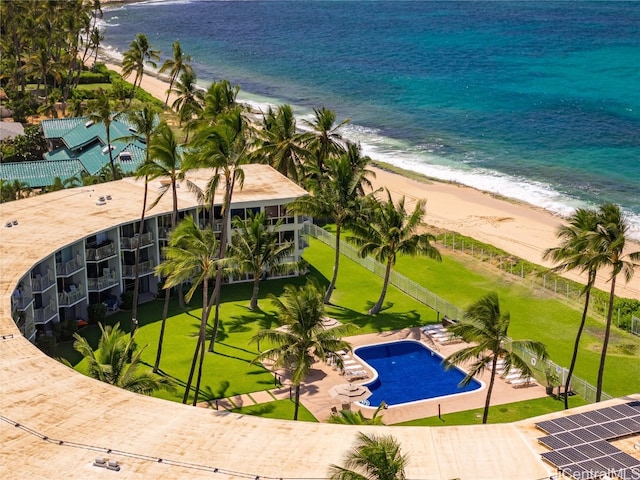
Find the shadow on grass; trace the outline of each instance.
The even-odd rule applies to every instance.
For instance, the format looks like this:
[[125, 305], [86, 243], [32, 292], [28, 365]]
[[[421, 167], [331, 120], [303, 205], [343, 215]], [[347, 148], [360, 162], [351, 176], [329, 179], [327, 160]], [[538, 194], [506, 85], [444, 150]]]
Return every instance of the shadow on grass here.
[[378, 332], [393, 330], [397, 330], [410, 327], [421, 326], [424, 322], [418, 312], [414, 310], [403, 312], [396, 312], [388, 313], [383, 310], [379, 313], [375, 315], [370, 315], [363, 313], [344, 307], [333, 306], [331, 315], [342, 323], [350, 323], [356, 325], [361, 328], [371, 330]]

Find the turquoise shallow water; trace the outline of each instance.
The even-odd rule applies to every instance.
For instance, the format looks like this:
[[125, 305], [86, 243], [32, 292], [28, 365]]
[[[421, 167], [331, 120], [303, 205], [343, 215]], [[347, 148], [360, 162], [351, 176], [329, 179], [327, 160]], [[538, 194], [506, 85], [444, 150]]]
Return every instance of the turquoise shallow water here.
[[634, 225], [634, 235], [640, 237], [640, 33], [640, 2], [538, 2], [298, 1], [224, 1], [196, 0], [144, 2], [115, 7], [104, 15], [105, 43], [116, 56], [125, 50], [137, 32], [145, 33], [154, 47], [168, 55], [176, 39], [192, 57], [202, 84], [224, 77], [241, 86], [244, 98], [258, 103], [290, 103], [301, 117], [309, 116], [313, 107], [325, 106], [352, 120], [344, 134], [360, 143], [370, 156], [407, 168], [526, 201], [564, 215], [573, 208], [611, 200], [623, 206]]

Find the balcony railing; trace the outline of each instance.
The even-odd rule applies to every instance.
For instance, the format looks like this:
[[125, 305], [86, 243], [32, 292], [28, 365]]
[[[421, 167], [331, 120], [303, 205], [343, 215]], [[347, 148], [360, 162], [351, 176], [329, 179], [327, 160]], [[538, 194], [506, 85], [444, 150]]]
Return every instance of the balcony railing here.
[[168, 239], [171, 231], [171, 227], [166, 227], [160, 226], [162, 227], [158, 227], [158, 235], [159, 239]]
[[114, 272], [108, 275], [95, 278], [88, 278], [88, 291], [102, 291], [117, 285], [119, 281]]
[[57, 310], [54, 305], [50, 303], [50, 304], [40, 309], [34, 309], [35, 317], [35, 324], [45, 324], [55, 318], [57, 314]]
[[128, 250], [135, 250], [138, 246], [138, 242], [141, 248], [142, 247], [152, 244], [154, 240], [152, 232], [147, 232], [140, 236], [136, 235], [132, 237], [120, 237], [120, 241], [121, 249]]
[[46, 276], [42, 276], [38, 273], [34, 278], [33, 276], [31, 280], [33, 292], [38, 293], [42, 293], [55, 284], [56, 280], [54, 275], [52, 271], [48, 268]]
[[[147, 260], [149, 261], [140, 262], [139, 267], [139, 276], [149, 275], [147, 274], [153, 273], [155, 266], [153, 260]], [[135, 278], [135, 265], [122, 265], [122, 277], [128, 279]]]
[[116, 248], [115, 244], [112, 243], [96, 248], [86, 248], [86, 257], [87, 261], [92, 262], [103, 261], [101, 260], [107, 259], [116, 255]]
[[66, 277], [71, 275], [83, 269], [84, 266], [79, 255], [74, 259], [64, 263], [56, 263], [56, 273], [58, 277]]
[[82, 285], [77, 285], [74, 290], [68, 292], [64, 291], [63, 292], [59, 292], [58, 296], [59, 306], [63, 307], [67, 307], [72, 306], [78, 303], [85, 298], [86, 294]]
[[31, 288], [29, 285], [19, 285], [14, 291], [12, 297], [12, 305], [13, 309], [22, 310], [28, 307], [33, 301], [33, 296]]

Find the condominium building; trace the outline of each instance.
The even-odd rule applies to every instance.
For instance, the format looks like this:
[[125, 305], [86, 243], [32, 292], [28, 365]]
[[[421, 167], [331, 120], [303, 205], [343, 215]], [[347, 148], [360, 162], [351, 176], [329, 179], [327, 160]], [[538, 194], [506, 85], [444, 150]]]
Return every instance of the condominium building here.
[[[155, 273], [155, 267], [161, 262], [170, 229], [173, 204], [170, 191], [146, 214], [141, 236], [140, 229], [144, 181], [126, 178], [115, 182], [64, 190], [0, 205], [1, 233], [2, 291], [11, 292], [11, 314], [25, 337], [33, 341], [37, 332], [49, 333], [55, 323], [65, 320], [86, 320], [90, 304], [104, 303], [110, 309], [116, 309], [122, 293], [133, 289], [135, 278], [135, 254], [139, 245], [140, 298], [153, 298], [158, 292], [159, 277]], [[244, 185], [233, 192], [230, 220], [237, 216], [245, 219], [249, 212], [264, 212], [273, 226], [282, 219], [279, 229], [280, 243], [293, 242], [294, 250], [288, 261], [300, 260], [305, 244], [301, 231], [304, 218], [293, 214], [286, 208], [290, 202], [306, 194], [304, 190], [267, 165], [246, 165]], [[209, 225], [218, 233], [222, 230], [222, 202], [225, 191], [216, 192], [213, 212], [202, 207], [183, 181], [178, 188], [178, 218], [192, 215], [202, 226]], [[212, 174], [212, 170], [189, 171], [188, 180], [203, 188]], [[149, 183], [149, 205], [157, 197], [163, 186], [163, 179]], [[231, 282], [250, 280], [245, 276], [229, 278]], [[298, 271], [292, 271], [287, 275], [296, 275]]]

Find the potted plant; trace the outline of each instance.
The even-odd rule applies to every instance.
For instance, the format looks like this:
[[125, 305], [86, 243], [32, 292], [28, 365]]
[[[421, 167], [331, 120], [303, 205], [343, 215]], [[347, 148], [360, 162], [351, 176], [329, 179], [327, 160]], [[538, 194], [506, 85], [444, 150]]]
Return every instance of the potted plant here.
[[560, 383], [559, 377], [557, 371], [553, 368], [547, 367], [545, 368], [546, 386], [546, 395], [553, 395], [553, 392], [556, 387], [559, 387]]

